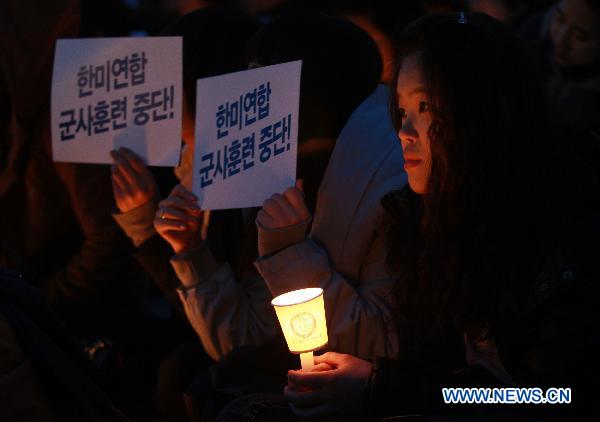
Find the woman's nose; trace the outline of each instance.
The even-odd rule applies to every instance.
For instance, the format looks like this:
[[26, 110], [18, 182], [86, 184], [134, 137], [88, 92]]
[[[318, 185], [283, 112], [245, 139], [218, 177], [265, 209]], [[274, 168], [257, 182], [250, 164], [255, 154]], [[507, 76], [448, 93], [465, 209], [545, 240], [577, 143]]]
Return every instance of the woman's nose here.
[[402, 123], [402, 125], [398, 133], [398, 135], [401, 141], [407, 143], [414, 143], [418, 138], [418, 133], [415, 128], [413, 121], [409, 115]]

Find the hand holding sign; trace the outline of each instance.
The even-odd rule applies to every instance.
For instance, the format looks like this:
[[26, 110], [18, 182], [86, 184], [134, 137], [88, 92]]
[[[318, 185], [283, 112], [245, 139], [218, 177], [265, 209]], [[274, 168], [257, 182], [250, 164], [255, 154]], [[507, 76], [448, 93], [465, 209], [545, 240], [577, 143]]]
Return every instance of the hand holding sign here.
[[281, 192], [296, 179], [297, 141], [301, 62], [297, 61], [197, 80], [197, 91], [193, 191], [198, 196], [200, 207], [212, 210], [260, 206], [273, 192]]
[[202, 240], [201, 234], [202, 220], [203, 212], [198, 205], [196, 196], [181, 185], [176, 185], [167, 198], [159, 203], [159, 207], [154, 222], [154, 226], [159, 235], [165, 239], [171, 246], [176, 254], [188, 251], [199, 245]]
[[295, 187], [290, 187], [281, 194], [274, 194], [263, 203], [263, 207], [259, 212], [257, 216], [257, 221], [263, 228], [270, 229], [275, 229], [292, 226], [303, 222], [310, 218], [310, 212], [306, 206], [302, 189], [302, 181], [298, 180]]
[[152, 174], [139, 156], [127, 148], [121, 148], [110, 152], [115, 163], [111, 167], [111, 176], [114, 195], [116, 204], [121, 213], [125, 213], [145, 204], [157, 196], [158, 190], [155, 179]]

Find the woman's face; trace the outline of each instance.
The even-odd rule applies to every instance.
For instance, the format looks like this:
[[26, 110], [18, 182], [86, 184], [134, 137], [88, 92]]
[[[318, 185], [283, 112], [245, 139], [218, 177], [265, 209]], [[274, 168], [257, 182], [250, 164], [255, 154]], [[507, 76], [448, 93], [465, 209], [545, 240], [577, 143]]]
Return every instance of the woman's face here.
[[578, 67], [592, 64], [600, 61], [600, 17], [590, 8], [585, 0], [562, 0], [556, 6], [550, 30], [550, 36], [554, 46], [554, 60], [560, 67]]
[[402, 62], [397, 81], [398, 115], [401, 126], [398, 133], [401, 142], [404, 158], [404, 167], [407, 173], [409, 185], [414, 192], [418, 194], [426, 193], [427, 184], [431, 168], [431, 155], [429, 131], [432, 121], [429, 104], [426, 97], [421, 67], [418, 61], [418, 55], [414, 54], [405, 58]]

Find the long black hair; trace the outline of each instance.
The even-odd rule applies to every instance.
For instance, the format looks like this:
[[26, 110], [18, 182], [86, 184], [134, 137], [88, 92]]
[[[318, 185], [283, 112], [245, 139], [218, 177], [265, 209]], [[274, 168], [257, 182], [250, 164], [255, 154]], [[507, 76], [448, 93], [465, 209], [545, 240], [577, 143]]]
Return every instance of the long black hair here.
[[[543, 86], [533, 56], [508, 27], [485, 15], [436, 14], [419, 19], [406, 29], [398, 42], [398, 72], [405, 57], [416, 54], [420, 63], [433, 121], [429, 131], [432, 162], [426, 193], [422, 197], [407, 189], [387, 195], [382, 202], [390, 217], [388, 266], [398, 279], [395, 295], [399, 311], [399, 327], [403, 350], [414, 358], [428, 360], [444, 356], [441, 351], [462, 343], [462, 333], [477, 338], [505, 329], [514, 322], [526, 323], [529, 293], [537, 266], [536, 254], [544, 243], [553, 219], [560, 214], [561, 179], [558, 174], [556, 135], [551, 131]], [[399, 126], [397, 98], [392, 94], [391, 109], [395, 122]]]

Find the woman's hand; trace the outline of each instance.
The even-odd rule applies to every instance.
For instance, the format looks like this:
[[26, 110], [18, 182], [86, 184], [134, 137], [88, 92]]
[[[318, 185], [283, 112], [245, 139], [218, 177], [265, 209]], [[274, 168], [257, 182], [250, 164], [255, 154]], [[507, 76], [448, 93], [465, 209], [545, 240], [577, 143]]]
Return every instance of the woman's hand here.
[[[372, 371], [371, 363], [350, 355], [329, 352], [319, 356], [315, 356], [315, 370], [310, 372], [298, 371], [288, 371], [288, 384], [284, 389], [284, 394], [291, 406], [293, 412], [301, 420], [327, 420], [331, 419], [348, 420], [360, 420], [363, 408], [365, 387]], [[333, 370], [323, 370], [325, 364]]]
[[154, 220], [154, 226], [159, 235], [165, 239], [171, 246], [176, 254], [190, 250], [199, 245], [201, 241], [201, 229], [203, 212], [198, 205], [196, 196], [180, 184], [175, 186], [168, 197], [159, 203], [159, 207]]
[[265, 201], [262, 208], [257, 215], [257, 221], [263, 228], [270, 229], [276, 229], [291, 226], [306, 221], [310, 216], [310, 212], [306, 206], [302, 189], [302, 181], [298, 179], [296, 186], [288, 188], [281, 194], [275, 194]]
[[111, 177], [114, 196], [117, 207], [121, 213], [125, 213], [138, 207], [145, 204], [157, 196], [158, 189], [154, 178], [149, 170], [140, 157], [130, 150], [126, 148], [121, 148], [110, 153], [115, 163], [111, 167]]

